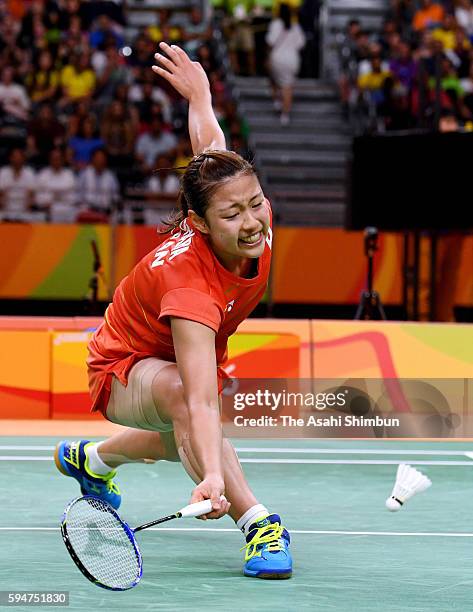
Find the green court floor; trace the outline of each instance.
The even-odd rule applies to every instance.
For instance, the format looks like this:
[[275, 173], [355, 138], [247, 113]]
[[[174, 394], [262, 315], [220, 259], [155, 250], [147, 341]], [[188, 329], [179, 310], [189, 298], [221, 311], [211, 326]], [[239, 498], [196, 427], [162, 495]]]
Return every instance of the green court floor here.
[[[382, 441], [258, 440], [234, 440], [246, 474], [259, 500], [280, 515], [293, 537], [294, 575], [290, 581], [266, 581], [246, 578], [241, 574], [243, 538], [229, 517], [205, 523], [192, 519], [145, 531], [138, 535], [144, 561], [144, 580], [131, 591], [119, 593], [105, 591], [89, 583], [70, 560], [60, 536], [59, 523], [65, 503], [79, 494], [76, 482], [59, 474], [50, 458], [56, 439], [43, 437], [0, 437], [0, 590], [70, 591], [69, 610], [105, 610], [228, 611], [393, 611], [440, 612], [473, 610], [473, 460], [464, 452], [473, 452], [473, 444]], [[175, 511], [187, 503], [193, 485], [179, 465], [162, 462], [152, 465], [127, 465], [120, 468], [119, 481], [124, 497], [120, 514], [133, 526]], [[389, 513], [383, 505], [393, 485], [396, 467], [399, 462], [413, 462], [433, 480], [432, 488], [412, 499], [399, 513]]]

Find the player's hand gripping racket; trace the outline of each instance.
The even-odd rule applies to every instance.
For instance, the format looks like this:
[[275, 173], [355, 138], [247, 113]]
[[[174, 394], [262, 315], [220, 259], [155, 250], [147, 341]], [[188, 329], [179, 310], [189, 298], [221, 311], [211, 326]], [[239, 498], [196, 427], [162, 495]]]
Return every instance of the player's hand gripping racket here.
[[133, 529], [122, 520], [114, 508], [106, 502], [93, 496], [83, 496], [72, 501], [65, 510], [61, 525], [61, 531], [64, 542], [71, 557], [84, 576], [96, 585], [109, 590], [127, 590], [137, 585], [142, 576], [142, 558], [134, 533], [155, 525], [178, 518], [196, 517], [213, 511], [210, 499], [188, 505], [174, 514], [144, 524]]

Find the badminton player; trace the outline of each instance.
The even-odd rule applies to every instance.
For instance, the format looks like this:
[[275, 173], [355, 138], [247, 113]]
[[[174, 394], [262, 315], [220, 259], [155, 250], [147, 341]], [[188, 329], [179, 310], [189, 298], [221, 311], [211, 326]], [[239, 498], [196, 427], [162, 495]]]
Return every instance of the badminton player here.
[[[153, 69], [189, 101], [188, 122], [194, 157], [184, 172], [179, 200], [179, 211], [153, 251], [143, 258], [117, 288], [102, 323], [89, 342], [87, 363], [93, 411], [100, 411], [108, 420], [127, 427], [123, 432], [97, 444], [84, 440], [58, 443], [55, 453], [56, 465], [63, 474], [74, 477], [80, 484], [82, 493], [98, 496], [118, 508], [122, 499], [115, 479], [116, 468], [123, 463], [163, 460], [180, 461], [196, 484], [190, 501], [212, 500], [212, 512], [203, 518], [218, 519], [228, 512], [246, 537], [244, 575], [263, 578], [289, 578], [292, 572], [292, 562], [289, 550], [290, 537], [277, 514], [273, 514], [255, 498], [245, 478], [236, 454], [229, 441], [222, 436], [219, 395], [225, 376], [220, 366], [227, 358], [227, 339], [256, 306], [264, 294], [269, 274], [271, 254], [271, 209], [252, 166], [237, 154], [226, 150], [225, 140], [212, 109], [209, 81], [201, 65], [190, 60], [181, 48], [161, 43]], [[219, 499], [224, 493], [228, 501]]]

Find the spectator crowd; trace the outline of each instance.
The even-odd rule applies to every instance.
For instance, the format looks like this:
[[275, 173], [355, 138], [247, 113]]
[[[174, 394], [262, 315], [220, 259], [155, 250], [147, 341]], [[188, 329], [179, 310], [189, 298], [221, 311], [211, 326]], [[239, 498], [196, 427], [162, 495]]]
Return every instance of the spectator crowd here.
[[[245, 128], [238, 116], [220, 65], [211, 23], [195, 5], [186, 11], [156, 10], [156, 20], [138, 31], [129, 29], [120, 3], [83, 0], [8, 0], [0, 5], [0, 221], [108, 222], [113, 211], [119, 211], [125, 221], [156, 222], [156, 209], [162, 201], [175, 201], [179, 187], [178, 168], [186, 165], [192, 154], [187, 129], [185, 101], [166, 82], [151, 71], [158, 42], [162, 40], [181, 45], [192, 58], [201, 62], [209, 78], [217, 117], [226, 135], [228, 147], [245, 154]], [[130, 194], [134, 203], [127, 212], [122, 210], [122, 203]], [[134, 212], [143, 208], [141, 216], [133, 217]]]
[[341, 97], [347, 111], [364, 130], [375, 131], [406, 129], [417, 127], [440, 129], [445, 132], [463, 125], [470, 130], [473, 126], [473, 0], [392, 0], [390, 11], [380, 32], [366, 32], [361, 22], [355, 19], [350, 21], [339, 48], [341, 73], [340, 78]]

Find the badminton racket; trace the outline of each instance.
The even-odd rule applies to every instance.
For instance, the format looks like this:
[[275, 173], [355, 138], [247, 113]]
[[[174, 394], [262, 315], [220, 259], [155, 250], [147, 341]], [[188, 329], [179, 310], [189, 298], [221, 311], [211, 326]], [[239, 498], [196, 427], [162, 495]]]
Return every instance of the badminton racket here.
[[143, 570], [142, 558], [135, 533], [161, 523], [180, 518], [197, 517], [212, 511], [211, 501], [207, 500], [187, 505], [174, 514], [166, 516], [134, 528], [130, 527], [110, 504], [96, 497], [88, 495], [72, 500], [64, 511], [61, 524], [61, 534], [67, 549], [75, 564], [86, 578], [98, 586], [109, 590], [120, 591], [131, 589], [137, 585], [141, 579]]

